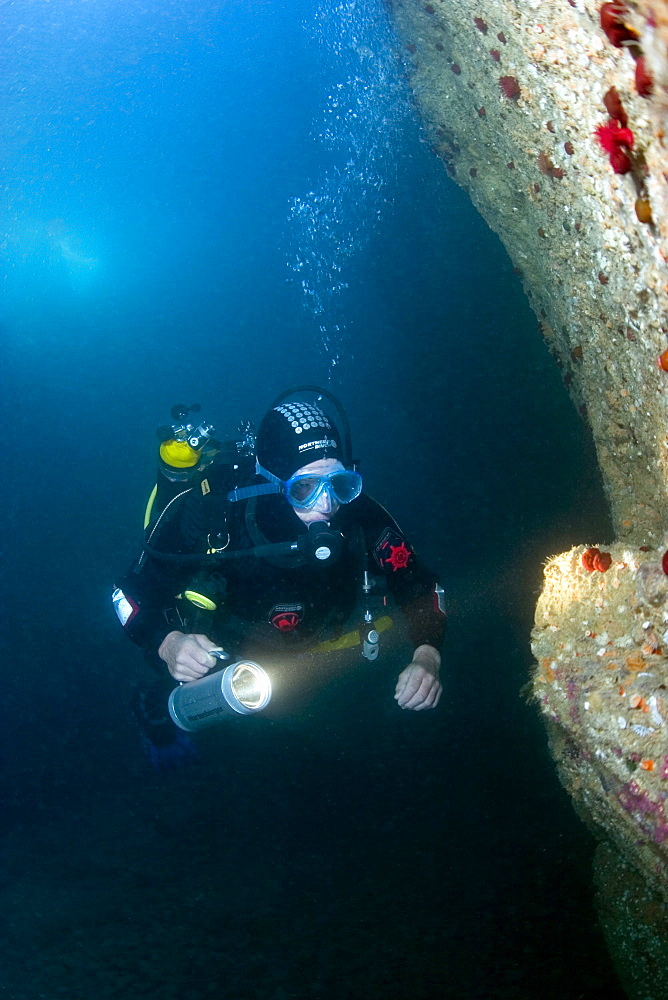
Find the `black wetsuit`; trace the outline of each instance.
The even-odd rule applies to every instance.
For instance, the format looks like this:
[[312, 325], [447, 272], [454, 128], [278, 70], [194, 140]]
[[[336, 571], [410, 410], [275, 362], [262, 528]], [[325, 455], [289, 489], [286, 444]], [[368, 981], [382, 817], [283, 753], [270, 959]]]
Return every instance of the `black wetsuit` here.
[[[329, 527], [343, 536], [340, 557], [324, 565], [300, 555], [259, 558], [251, 553], [222, 561], [206, 558], [207, 549], [216, 548], [242, 553], [261, 544], [293, 541], [307, 535], [307, 530], [283, 496], [269, 495], [231, 503], [226, 497], [231, 486], [229, 470], [214, 470], [207, 474], [205, 492], [198, 483], [172, 503], [156, 527], [148, 531], [151, 550], [179, 554], [202, 553], [201, 563], [160, 560], [146, 551], [117, 585], [124, 601], [125, 614], [118, 614], [129, 637], [144, 650], [155, 666], [165, 666], [156, 654], [163, 639], [170, 631], [201, 632], [234, 654], [251, 648], [304, 653], [361, 625], [362, 589], [365, 568], [377, 580], [371, 597], [377, 610], [383, 588], [405, 615], [413, 647], [428, 644], [440, 649], [446, 622], [436, 603], [436, 577], [421, 564], [397, 525], [381, 505], [363, 493], [350, 504], [340, 506]], [[188, 601], [176, 598], [189, 586], [215, 592], [216, 610], [196, 613]]]

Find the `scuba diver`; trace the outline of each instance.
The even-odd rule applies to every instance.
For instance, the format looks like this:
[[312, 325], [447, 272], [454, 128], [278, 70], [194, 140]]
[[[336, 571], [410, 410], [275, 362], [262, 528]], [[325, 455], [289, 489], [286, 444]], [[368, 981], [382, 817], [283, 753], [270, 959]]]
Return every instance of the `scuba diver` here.
[[[336, 397], [324, 389], [306, 385], [281, 394], [263, 418], [254, 439], [248, 432], [244, 442], [221, 444], [211, 438], [213, 427], [203, 422], [197, 427], [187, 422], [194, 407], [177, 406], [171, 411], [178, 423], [161, 430], [160, 473], [147, 511], [145, 541], [140, 557], [117, 583], [112, 600], [123, 629], [165, 679], [153, 693], [140, 695], [136, 713], [154, 763], [160, 768], [161, 750], [175, 750], [176, 756], [196, 756], [196, 751], [165, 710], [168, 691], [206, 677], [230, 656], [251, 656], [260, 663], [291, 660], [299, 663], [307, 653], [315, 665], [331, 651], [356, 646], [368, 660], [375, 660], [392, 603], [402, 611], [414, 652], [396, 681], [394, 697], [400, 708], [417, 711], [436, 707], [441, 696], [440, 649], [445, 628], [443, 592], [435, 576], [420, 563], [403, 533], [385, 509], [362, 490], [362, 478], [352, 457], [348, 420]], [[300, 401], [306, 394], [316, 394], [316, 402]]]

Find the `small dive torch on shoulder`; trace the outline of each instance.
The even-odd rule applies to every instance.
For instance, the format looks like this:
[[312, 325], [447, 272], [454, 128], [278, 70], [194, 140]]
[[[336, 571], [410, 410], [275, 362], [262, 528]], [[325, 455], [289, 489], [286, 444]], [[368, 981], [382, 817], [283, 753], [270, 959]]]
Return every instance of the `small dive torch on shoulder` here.
[[[212, 726], [226, 718], [256, 713], [267, 707], [271, 697], [271, 682], [265, 670], [253, 661], [241, 660], [227, 666], [223, 669], [198, 680], [182, 684], [171, 693], [168, 704], [171, 720], [184, 731], [193, 732]], [[220, 660], [228, 660], [230, 655], [221, 650], [214, 650], [210, 654]]]

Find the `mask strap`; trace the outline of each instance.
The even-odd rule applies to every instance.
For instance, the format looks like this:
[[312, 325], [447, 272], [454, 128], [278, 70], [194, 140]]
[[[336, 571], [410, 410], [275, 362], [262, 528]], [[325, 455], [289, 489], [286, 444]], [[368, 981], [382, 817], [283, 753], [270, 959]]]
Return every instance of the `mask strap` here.
[[286, 483], [260, 465], [256, 458], [256, 474], [260, 475], [269, 480], [271, 483], [275, 484], [283, 489]]
[[265, 484], [258, 484], [251, 486], [238, 488], [228, 493], [228, 500], [234, 502], [262, 495], [284, 493], [284, 482], [265, 469], [256, 460], [256, 473], [271, 481]]

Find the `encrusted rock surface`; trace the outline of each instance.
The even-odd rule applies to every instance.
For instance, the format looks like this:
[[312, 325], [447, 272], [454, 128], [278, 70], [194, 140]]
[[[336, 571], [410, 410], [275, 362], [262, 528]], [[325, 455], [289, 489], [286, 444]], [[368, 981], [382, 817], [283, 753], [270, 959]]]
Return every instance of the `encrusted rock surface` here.
[[658, 549], [626, 547], [622, 542], [611, 545], [608, 553], [580, 546], [547, 561], [544, 586], [536, 610], [532, 647], [537, 663], [532, 688], [546, 720], [550, 748], [562, 780], [580, 815], [601, 841], [596, 868], [598, 910], [621, 982], [633, 1000], [661, 1000], [668, 997], [668, 974], [664, 960], [668, 954], [668, 577], [664, 571], [667, 537]]
[[[523, 281], [544, 335], [578, 407], [591, 424], [619, 538], [640, 544], [654, 544], [663, 533], [668, 477], [668, 373], [657, 369], [656, 359], [668, 346], [668, 159], [663, 132], [668, 104], [666, 46], [662, 32], [668, 33], [668, 4], [654, 5], [656, 27], [648, 24], [643, 4], [634, 5], [628, 16], [640, 35], [636, 46], [613, 47], [599, 27], [599, 4], [586, 0], [389, 0], [402, 43], [415, 98], [435, 145], [455, 180], [468, 190], [475, 205], [503, 241]], [[603, 97], [615, 86], [634, 136], [632, 171], [617, 175], [593, 133], [610, 118]], [[651, 97], [639, 97], [635, 84], [636, 56], [643, 52], [658, 82]], [[636, 200], [649, 205], [653, 222], [643, 224], [636, 215]]]
[[545, 585], [537, 606], [533, 648], [538, 664], [533, 687], [548, 720], [551, 747], [563, 781], [583, 814], [605, 832], [668, 899], [668, 579], [657, 552], [636, 552], [615, 544], [610, 551], [612, 561], [606, 571], [587, 570], [587, 549], [581, 546], [550, 560], [545, 571]]
[[[548, 561], [532, 639], [537, 665], [532, 688], [545, 717], [552, 754], [579, 813], [601, 840], [597, 873], [599, 910], [620, 976], [631, 998], [668, 998], [668, 975], [663, 972], [668, 954], [668, 574], [668, 516], [668, 372], [656, 362], [668, 348], [668, 0], [637, 0], [605, 5], [615, 30], [603, 31], [600, 2], [578, 0], [389, 0], [414, 96], [437, 152], [508, 250], [569, 392], [593, 434], [618, 540], [592, 549], [581, 545]], [[623, 142], [606, 151], [595, 132], [609, 128]]]

